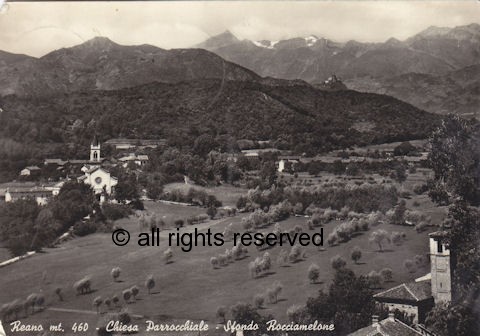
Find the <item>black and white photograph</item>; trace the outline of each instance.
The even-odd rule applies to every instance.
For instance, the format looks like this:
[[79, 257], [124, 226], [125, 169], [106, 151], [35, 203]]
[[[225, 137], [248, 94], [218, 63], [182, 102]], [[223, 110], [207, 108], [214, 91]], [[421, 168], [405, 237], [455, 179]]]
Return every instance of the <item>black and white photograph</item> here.
[[0, 1], [0, 336], [321, 336], [480, 336], [480, 1], [51, 1]]

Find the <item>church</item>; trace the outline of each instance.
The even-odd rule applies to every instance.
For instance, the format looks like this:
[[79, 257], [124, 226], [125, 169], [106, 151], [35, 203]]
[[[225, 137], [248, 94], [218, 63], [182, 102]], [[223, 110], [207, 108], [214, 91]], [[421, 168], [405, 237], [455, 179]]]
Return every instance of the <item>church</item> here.
[[[359, 330], [349, 335], [354, 336], [377, 335], [387, 335], [391, 336], [402, 335], [433, 335], [424, 326], [425, 319], [429, 311], [437, 304], [444, 302], [449, 302], [452, 300], [450, 250], [447, 231], [437, 231], [429, 234], [429, 244], [431, 267], [431, 272], [422, 277], [418, 278], [411, 282], [401, 284], [397, 286], [378, 293], [374, 295], [374, 299], [388, 309], [390, 313], [389, 318], [382, 321], [375, 320], [372, 325]], [[411, 328], [393, 317], [393, 314], [396, 309], [414, 318], [412, 319], [416, 329]]]
[[91, 144], [90, 149], [90, 159], [88, 163], [81, 169], [84, 174], [77, 179], [91, 186], [94, 191], [96, 195], [101, 195], [101, 201], [107, 195], [113, 195], [115, 186], [118, 184], [118, 179], [112, 176], [108, 170], [101, 166], [102, 162], [101, 153], [101, 146], [99, 142], [96, 137], [95, 137]]

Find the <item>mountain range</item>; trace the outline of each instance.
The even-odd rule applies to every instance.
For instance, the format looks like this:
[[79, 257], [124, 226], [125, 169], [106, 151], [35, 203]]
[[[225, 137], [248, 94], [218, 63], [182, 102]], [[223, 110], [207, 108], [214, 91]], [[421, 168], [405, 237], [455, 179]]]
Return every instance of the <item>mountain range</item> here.
[[[475, 95], [480, 84], [480, 79], [476, 74], [476, 65], [480, 64], [480, 25], [474, 24], [452, 28], [431, 27], [403, 41], [391, 38], [382, 43], [367, 43], [352, 41], [341, 43], [315, 36], [300, 37], [277, 41], [264, 40], [260, 41], [240, 40], [228, 31], [213, 37], [195, 46], [209, 50], [228, 60], [250, 69], [262, 76], [290, 79], [302, 79], [311, 83], [321, 83], [333, 74], [341, 77], [349, 89], [388, 94], [411, 103], [421, 108], [437, 113], [452, 113], [468, 114], [478, 109], [478, 99]], [[452, 93], [462, 98], [458, 101], [453, 101]], [[462, 81], [462, 77], [468, 79], [468, 83]], [[430, 88], [430, 82], [437, 83]], [[428, 91], [431, 97], [425, 96]]]

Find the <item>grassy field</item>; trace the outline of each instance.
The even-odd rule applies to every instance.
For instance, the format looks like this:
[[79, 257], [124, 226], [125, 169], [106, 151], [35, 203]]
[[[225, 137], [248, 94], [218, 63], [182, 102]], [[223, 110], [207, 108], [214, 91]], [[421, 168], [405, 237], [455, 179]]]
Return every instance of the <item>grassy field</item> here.
[[212, 187], [204, 187], [196, 185], [181, 183], [169, 183], [164, 188], [165, 191], [180, 190], [186, 193], [191, 188], [204, 191], [208, 193], [216, 196], [218, 200], [220, 200], [224, 206], [235, 206], [237, 201], [240, 196], [247, 193], [247, 189], [237, 188], [230, 185], [224, 185]]

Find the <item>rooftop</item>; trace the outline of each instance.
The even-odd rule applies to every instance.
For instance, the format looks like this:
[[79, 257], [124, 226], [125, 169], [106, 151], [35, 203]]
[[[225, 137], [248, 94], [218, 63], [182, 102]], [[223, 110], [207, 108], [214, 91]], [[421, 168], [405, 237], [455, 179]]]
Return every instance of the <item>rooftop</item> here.
[[348, 336], [416, 336], [421, 335], [419, 332], [400, 321], [390, 316], [389, 318], [379, 321], [377, 325], [371, 325], [353, 332]]
[[430, 279], [425, 281], [403, 283], [397, 286], [376, 294], [375, 293], [374, 298], [380, 301], [385, 301], [391, 299], [396, 300], [400, 300], [417, 302], [427, 300], [432, 297], [431, 288], [431, 283]]

